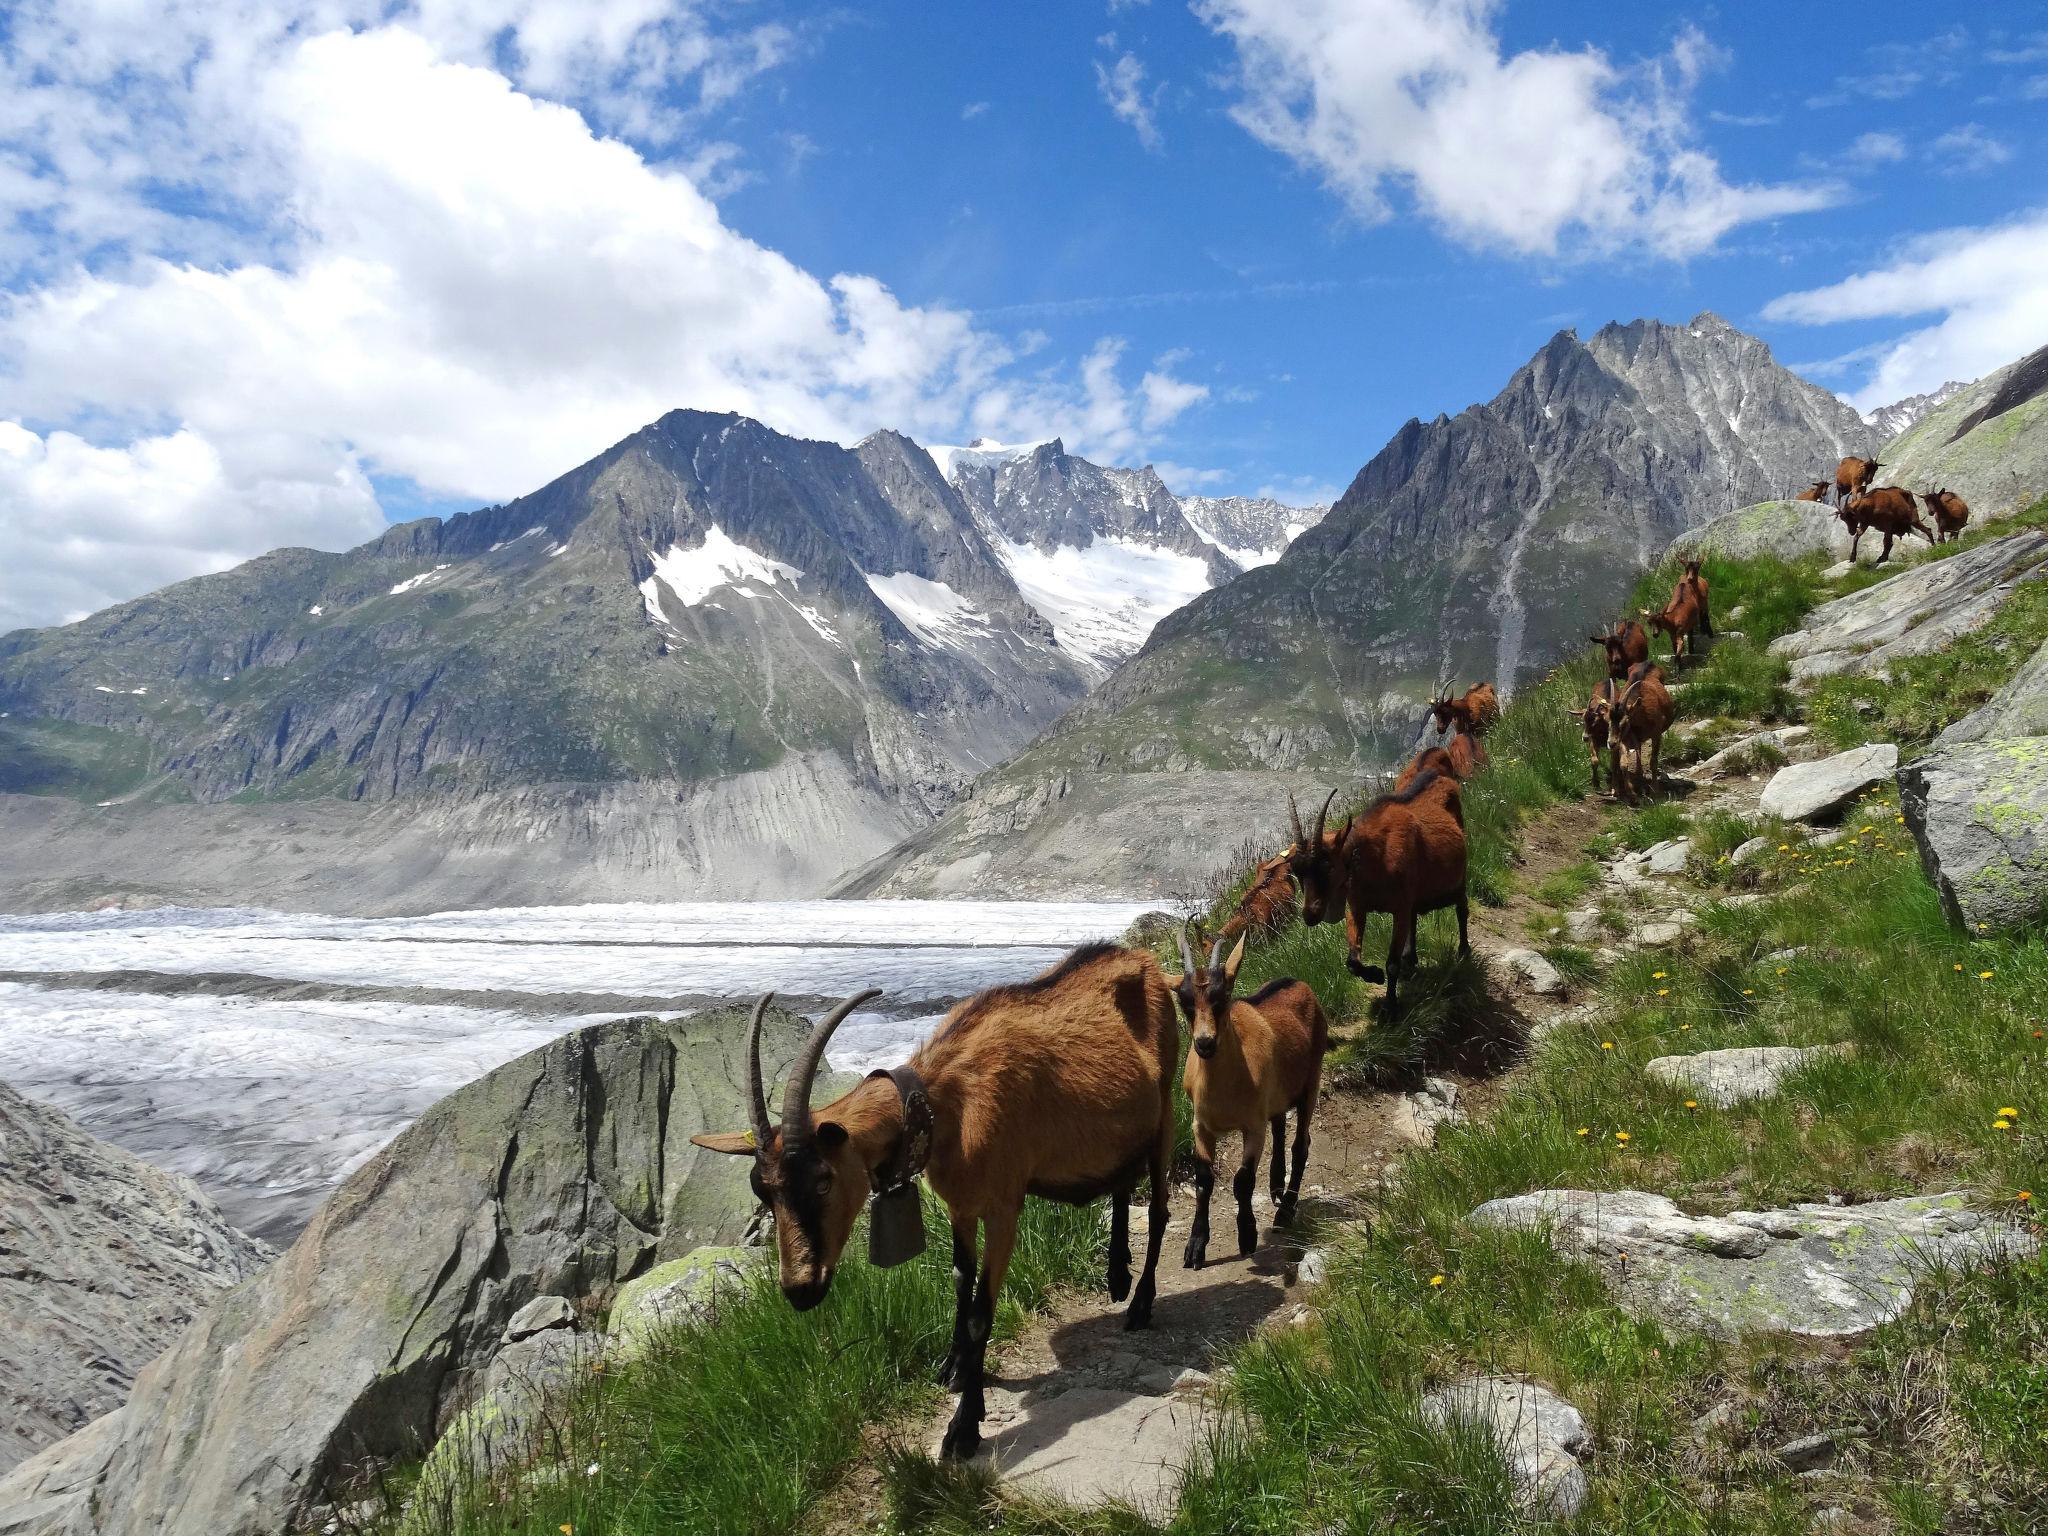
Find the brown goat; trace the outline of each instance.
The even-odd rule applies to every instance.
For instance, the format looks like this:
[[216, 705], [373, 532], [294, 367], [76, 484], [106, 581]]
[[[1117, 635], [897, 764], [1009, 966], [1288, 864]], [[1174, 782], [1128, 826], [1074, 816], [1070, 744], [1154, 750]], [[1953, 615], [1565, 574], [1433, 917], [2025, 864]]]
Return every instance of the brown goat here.
[[[1596, 793], [1601, 788], [1600, 775], [1602, 756], [1608, 749], [1617, 689], [1613, 678], [1602, 678], [1595, 683], [1586, 709], [1567, 711], [1581, 726], [1591, 759], [1591, 786]], [[1613, 776], [1610, 771], [1609, 784], [1613, 788]]]
[[1631, 667], [1648, 659], [1649, 652], [1649, 633], [1635, 620], [1618, 621], [1610, 634], [1589, 636], [1590, 643], [1603, 646], [1606, 651], [1608, 675], [1617, 682], [1626, 680]]
[[[955, 1006], [903, 1069], [873, 1072], [849, 1093], [815, 1111], [809, 1105], [811, 1086], [834, 1028], [873, 991], [842, 1003], [820, 1021], [791, 1068], [778, 1127], [768, 1119], [758, 1050], [765, 996], [755, 1011], [749, 1041], [751, 1131], [691, 1138], [710, 1150], [753, 1158], [753, 1191], [774, 1210], [782, 1290], [803, 1311], [823, 1301], [851, 1231], [873, 1188], [884, 1201], [910, 1201], [907, 1219], [917, 1221], [913, 1181], [921, 1168], [949, 1213], [957, 1315], [941, 1381], [962, 1391], [941, 1447], [947, 1458], [971, 1457], [980, 1444], [986, 1345], [1026, 1194], [1077, 1204], [1113, 1196], [1107, 1283], [1113, 1300], [1132, 1295], [1125, 1327], [1146, 1327], [1152, 1314], [1157, 1259], [1167, 1218], [1168, 1175], [1175, 1135], [1173, 1084], [1179, 1040], [1172, 989], [1152, 954], [1107, 943], [1081, 947], [1033, 981], [990, 989]], [[1127, 1209], [1136, 1181], [1149, 1173], [1151, 1194], [1146, 1263], [1132, 1293]], [[986, 1231], [979, 1281], [975, 1279], [977, 1223]]]
[[[1715, 637], [1709, 603], [1710, 583], [1702, 568], [1702, 557], [1684, 559], [1679, 587], [1690, 585], [1696, 597], [1699, 610], [1699, 624], [1696, 633], [1711, 639]], [[1674, 588], [1674, 600], [1679, 591]]]
[[1690, 646], [1691, 638], [1702, 622], [1702, 604], [1699, 593], [1689, 580], [1682, 579], [1675, 588], [1672, 599], [1663, 611], [1655, 614], [1646, 609], [1639, 611], [1651, 630], [1670, 635], [1674, 663]]
[[1805, 490], [1797, 493], [1793, 499], [1804, 502], [1825, 502], [1832, 487], [1829, 480], [1816, 480]]
[[[1176, 993], [1191, 1036], [1182, 1079], [1192, 1107], [1196, 1205], [1183, 1259], [1184, 1267], [1200, 1269], [1206, 1258], [1216, 1145], [1221, 1135], [1237, 1131], [1242, 1137], [1243, 1155], [1234, 1182], [1240, 1255], [1251, 1255], [1258, 1243], [1251, 1202], [1263, 1145], [1270, 1129], [1272, 1144], [1270, 1187], [1277, 1225], [1290, 1223], [1296, 1208], [1310, 1144], [1310, 1125], [1319, 1090], [1322, 1061], [1328, 1047], [1328, 1023], [1311, 988], [1292, 978], [1276, 980], [1245, 1001], [1231, 997], [1246, 944], [1241, 936], [1226, 960], [1220, 938], [1212, 947], [1206, 968], [1197, 966], [1184, 932], [1181, 940], [1182, 976], [1166, 978]], [[1283, 1178], [1286, 1113], [1292, 1108], [1296, 1116], [1291, 1171]]]
[[1881, 565], [1888, 560], [1895, 539], [1915, 532], [1933, 544], [1935, 534], [1921, 519], [1912, 494], [1900, 488], [1886, 486], [1856, 497], [1835, 513], [1853, 535], [1849, 557], [1852, 562], [1857, 558], [1857, 547], [1864, 532], [1874, 530], [1883, 534], [1883, 547], [1876, 564]]
[[[1676, 717], [1676, 705], [1666, 687], [1661, 669], [1651, 662], [1636, 667], [1611, 712], [1609, 760], [1611, 790], [1620, 798], [1635, 802], [1653, 779], [1661, 783], [1661, 741]], [[1624, 760], [1633, 758], [1633, 769], [1624, 769]]]
[[1969, 505], [1962, 497], [1951, 491], [1943, 489], [1932, 492], [1920, 493], [1920, 497], [1933, 521], [1936, 533], [1935, 543], [1959, 540], [1970, 515]]
[[1424, 772], [1434, 772], [1460, 782], [1468, 782], [1488, 761], [1483, 745], [1460, 730], [1452, 734], [1443, 746], [1424, 747], [1405, 767], [1394, 783], [1395, 793], [1403, 791]]
[[[1458, 915], [1460, 956], [1469, 955], [1466, 842], [1456, 779], [1426, 770], [1404, 789], [1378, 798], [1336, 832], [1323, 831], [1330, 800], [1326, 800], [1313, 834], [1302, 831], [1297, 807], [1289, 800], [1297, 839], [1292, 869], [1303, 893], [1303, 922], [1313, 927], [1344, 912], [1347, 929], [1347, 967], [1365, 981], [1385, 981], [1387, 1010], [1397, 1008], [1397, 977], [1417, 964], [1417, 923], [1420, 915], [1454, 906]], [[1387, 968], [1365, 966], [1358, 952], [1363, 922], [1371, 912], [1388, 912], [1393, 920]]]
[[1494, 686], [1490, 683], [1479, 683], [1468, 689], [1461, 698], [1453, 698], [1448, 689], [1430, 703], [1429, 712], [1438, 734], [1457, 728], [1476, 737], [1483, 734], [1500, 716], [1500, 707]]
[[1834, 480], [1835, 504], [1839, 507], [1845, 504], [1851, 496], [1862, 494], [1871, 486], [1878, 470], [1884, 467], [1880, 461], [1849, 456], [1840, 461]]
[[1290, 869], [1291, 847], [1255, 866], [1251, 880], [1232, 914], [1217, 932], [1220, 940], [1227, 941], [1249, 931], [1268, 933], [1277, 932], [1291, 911], [1299, 891]]

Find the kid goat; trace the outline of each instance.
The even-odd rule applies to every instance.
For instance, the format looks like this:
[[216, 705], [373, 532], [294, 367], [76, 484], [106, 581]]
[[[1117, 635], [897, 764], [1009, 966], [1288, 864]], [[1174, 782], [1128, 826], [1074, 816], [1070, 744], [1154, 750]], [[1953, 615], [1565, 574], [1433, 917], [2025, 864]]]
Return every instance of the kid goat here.
[[1970, 515], [1969, 505], [1962, 497], [1946, 488], [1932, 492], [1920, 493], [1920, 497], [1933, 521], [1936, 532], [1936, 542], [1959, 540]]
[[[1417, 965], [1416, 927], [1420, 915], [1454, 906], [1458, 915], [1460, 957], [1468, 955], [1467, 849], [1457, 782], [1427, 769], [1404, 789], [1378, 798], [1336, 832], [1323, 831], [1333, 792], [1318, 816], [1313, 834], [1304, 831], [1293, 798], [1288, 801], [1296, 840], [1291, 866], [1303, 895], [1302, 920], [1311, 927], [1345, 913], [1348, 969], [1365, 980], [1385, 982], [1388, 1011], [1397, 1008], [1397, 981], [1404, 969], [1411, 974]], [[1388, 912], [1393, 919], [1387, 968], [1364, 965], [1358, 948], [1365, 918], [1373, 912]]]
[[1681, 648], [1690, 649], [1697, 634], [1704, 634], [1711, 638], [1713, 633], [1707, 605], [1708, 583], [1700, 571], [1701, 561], [1696, 558], [1685, 561], [1683, 573], [1675, 586], [1670, 601], [1662, 612], [1654, 614], [1648, 609], [1640, 610], [1640, 615], [1654, 631], [1668, 634], [1672, 644], [1674, 662], [1681, 655]]
[[[1183, 1260], [1185, 1267], [1200, 1268], [1206, 1259], [1216, 1146], [1223, 1133], [1241, 1133], [1244, 1153], [1234, 1181], [1239, 1253], [1248, 1256], [1257, 1246], [1258, 1231], [1251, 1204], [1259, 1160], [1269, 1129], [1272, 1139], [1270, 1187], [1277, 1225], [1293, 1220], [1310, 1143], [1310, 1124], [1319, 1090], [1321, 1064], [1328, 1047], [1328, 1023], [1310, 987], [1289, 977], [1274, 981], [1246, 1001], [1233, 1001], [1234, 983], [1245, 952], [1243, 936], [1223, 959], [1223, 939], [1216, 940], [1205, 967], [1197, 967], [1184, 930], [1180, 940], [1183, 974], [1166, 980], [1175, 990], [1191, 1034], [1183, 1081], [1193, 1107], [1196, 1206]], [[1296, 1116], [1291, 1168], [1283, 1181], [1286, 1114], [1291, 1108]]]
[[[970, 1457], [980, 1445], [986, 1345], [1026, 1194], [1082, 1205], [1108, 1193], [1113, 1199], [1107, 1282], [1114, 1301], [1131, 1295], [1126, 1328], [1149, 1325], [1159, 1250], [1168, 1215], [1168, 1174], [1175, 1133], [1172, 1089], [1179, 1037], [1172, 991], [1152, 955], [1111, 944], [1084, 946], [1032, 981], [990, 989], [957, 1005], [904, 1067], [871, 1073], [853, 1090], [814, 1112], [808, 1099], [832, 1031], [874, 990], [844, 1001], [821, 1020], [791, 1067], [778, 1126], [768, 1116], [758, 1049], [767, 996], [756, 1007], [748, 1041], [751, 1131], [691, 1138], [712, 1151], [751, 1157], [753, 1192], [774, 1210], [782, 1290], [793, 1306], [806, 1311], [824, 1299], [850, 1233], [872, 1190], [878, 1196], [870, 1242], [887, 1226], [919, 1220], [913, 1181], [922, 1172], [949, 1211], [956, 1310], [951, 1346], [940, 1380], [962, 1392], [941, 1447], [946, 1458]], [[1152, 1184], [1146, 1260], [1132, 1293], [1127, 1211], [1133, 1186], [1148, 1172]], [[914, 1224], [901, 1247], [879, 1260], [893, 1263], [922, 1247]], [[979, 1281], [975, 1277], [977, 1223], [986, 1234]]]
[[[1603, 754], [1608, 751], [1617, 689], [1613, 678], [1602, 678], [1595, 683], [1586, 709], [1568, 711], [1569, 715], [1580, 724], [1591, 758], [1591, 786], [1596, 793], [1600, 788], [1600, 773]], [[1609, 787], [1614, 788], [1614, 776], [1610, 771]]]

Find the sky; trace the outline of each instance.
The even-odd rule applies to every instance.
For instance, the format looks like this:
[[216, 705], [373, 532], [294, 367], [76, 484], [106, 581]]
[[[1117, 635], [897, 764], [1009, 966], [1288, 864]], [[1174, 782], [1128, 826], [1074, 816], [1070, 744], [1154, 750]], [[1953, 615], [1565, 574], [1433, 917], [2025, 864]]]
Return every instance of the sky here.
[[672, 407], [739, 410], [786, 432], [850, 443], [882, 426], [937, 444], [1052, 437], [1101, 462], [1154, 464], [1177, 492], [1331, 500], [1402, 423], [1486, 399], [1557, 329], [1715, 310], [1861, 409], [1989, 371], [2048, 340], [2048, 4], [1946, 9], [1873, 0], [1845, 30], [1830, 7], [1457, 0], [1042, 0], [1036, 4], [714, 0], [13, 0], [0, 11], [0, 629], [57, 622], [283, 544], [345, 549], [395, 520], [498, 502], [537, 488]]

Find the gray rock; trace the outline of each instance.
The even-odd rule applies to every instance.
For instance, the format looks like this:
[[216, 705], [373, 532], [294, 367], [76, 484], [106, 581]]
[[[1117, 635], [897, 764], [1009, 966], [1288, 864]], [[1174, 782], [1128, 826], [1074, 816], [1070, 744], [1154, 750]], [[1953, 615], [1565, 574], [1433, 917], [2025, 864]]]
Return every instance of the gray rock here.
[[1577, 944], [1590, 944], [1600, 940], [1604, 932], [1599, 910], [1591, 908], [1581, 908], [1566, 914], [1564, 924], [1564, 936], [1571, 942]]
[[516, 1312], [508, 1323], [503, 1336], [505, 1343], [515, 1343], [550, 1329], [575, 1328], [577, 1316], [568, 1300], [558, 1296], [541, 1296], [534, 1299]]
[[1988, 542], [1954, 557], [1917, 566], [1863, 590], [1820, 605], [1808, 615], [1801, 628], [1772, 642], [1770, 653], [1791, 659], [1795, 681], [1848, 672], [1881, 675], [1891, 660], [1936, 651], [1989, 622], [2017, 584], [2048, 574], [2048, 531], [2027, 530], [2010, 537]]
[[1327, 1279], [1329, 1258], [1328, 1251], [1320, 1247], [1314, 1247], [1305, 1251], [1297, 1264], [1296, 1279], [1298, 1284], [1312, 1288], [1320, 1285]]
[[[1837, 582], [1853, 573], [1857, 568], [1857, 564], [1845, 558], [1823, 569], [1822, 578], [1830, 582]], [[1846, 549], [1847, 540], [1846, 535], [1842, 540]]]
[[1873, 743], [1817, 761], [1789, 765], [1774, 775], [1763, 791], [1759, 804], [1762, 813], [1790, 821], [1804, 821], [1824, 817], [1839, 810], [1858, 794], [1891, 778], [1899, 760], [1897, 747], [1889, 743]]
[[[345, 1462], [422, 1455], [455, 1409], [482, 1389], [508, 1322], [535, 1297], [601, 1295], [666, 1258], [739, 1235], [755, 1207], [743, 1161], [692, 1148], [690, 1134], [744, 1125], [744, 1009], [722, 1008], [677, 1021], [635, 1018], [575, 1030], [446, 1097], [361, 1168], [324, 1205], [284, 1257], [210, 1307], [141, 1375], [111, 1434], [59, 1445], [0, 1485], [0, 1532], [33, 1517], [29, 1529], [72, 1536], [267, 1536], [305, 1522], [329, 1492], [323, 1481]], [[798, 1016], [777, 1013], [764, 1037], [764, 1064], [787, 1062], [808, 1028]], [[572, 1336], [556, 1328], [516, 1345]], [[53, 1507], [51, 1488], [71, 1492]]]
[[1767, 837], [1754, 837], [1741, 844], [1730, 853], [1730, 863], [1738, 868], [1767, 857], [1773, 846]]
[[2048, 644], [2043, 645], [1988, 702], [1942, 731], [1935, 739], [1936, 750], [1979, 740], [2048, 735]]
[[[1085, 1385], [1039, 1395], [992, 1383], [987, 1392], [988, 1413], [981, 1456], [1000, 1469], [1007, 1483], [1026, 1492], [1085, 1507], [1125, 1500], [1155, 1522], [1172, 1518], [1182, 1474], [1202, 1442], [1206, 1415], [1199, 1396], [1184, 1392], [1149, 1393], [1118, 1386]], [[934, 1428], [929, 1449], [936, 1455], [940, 1429]], [[1292, 1318], [1276, 1321], [1274, 1327], [1293, 1326]]]
[[2048, 735], [1967, 743], [1931, 753], [1898, 771], [1902, 811], [1919, 847], [1923, 869], [1938, 890], [1952, 922], [1975, 932], [1980, 924], [1998, 931], [2038, 922], [2048, 910]]
[[608, 1318], [609, 1349], [616, 1358], [631, 1359], [643, 1353], [650, 1338], [661, 1329], [695, 1325], [711, 1320], [720, 1304], [744, 1296], [765, 1257], [760, 1251], [725, 1245], [700, 1248], [680, 1259], [661, 1264], [621, 1288]]
[[1393, 1108], [1391, 1130], [1397, 1136], [1418, 1146], [1432, 1143], [1442, 1125], [1458, 1121], [1461, 1117], [1458, 1108], [1459, 1090], [1456, 1084], [1438, 1077], [1428, 1077], [1421, 1091], [1405, 1094]]
[[1734, 1048], [1655, 1058], [1644, 1064], [1645, 1075], [1693, 1092], [1697, 1097], [1717, 1107], [1728, 1108], [1749, 1099], [1770, 1096], [1783, 1079], [1816, 1060], [1851, 1052], [1849, 1045], [1804, 1047], [1772, 1046]]
[[1775, 749], [1781, 752], [1811, 735], [1810, 728], [1802, 725], [1792, 725], [1747, 735], [1705, 759], [1690, 770], [1690, 776], [1696, 781], [1708, 781], [1720, 778], [1754, 763], [1759, 749]]
[[1677, 943], [1698, 921], [1691, 911], [1679, 910], [1662, 919], [1647, 923], [1634, 930], [1631, 936], [1632, 943], [1640, 947], [1661, 948]]
[[139, 1372], [217, 1295], [260, 1270], [274, 1255], [266, 1245], [237, 1231], [190, 1179], [163, 1171], [85, 1132], [66, 1115], [0, 1084], [0, 1346], [0, 1402], [8, 1409], [0, 1434], [0, 1474], [121, 1405]]
[[1794, 1439], [1775, 1448], [1772, 1454], [1788, 1470], [1802, 1472], [1826, 1465], [1834, 1459], [1836, 1448], [1833, 1436], [1823, 1431]]
[[1728, 1338], [1750, 1331], [1775, 1331], [1810, 1337], [1849, 1337], [1862, 1334], [1904, 1312], [1920, 1278], [1933, 1267], [2028, 1257], [2039, 1249], [2036, 1238], [2015, 1226], [1971, 1209], [1962, 1193], [1894, 1199], [1851, 1206], [1803, 1204], [1780, 1210], [1733, 1213], [1725, 1218], [1689, 1217], [1666, 1197], [1638, 1191], [1599, 1192], [1561, 1189], [1495, 1199], [1477, 1208], [1469, 1219], [1481, 1225], [1546, 1230], [1560, 1251], [1586, 1256], [1596, 1264], [1624, 1307], [1638, 1315]]
[[1787, 500], [1763, 502], [1721, 514], [1698, 528], [1679, 536], [1668, 552], [1676, 557], [1710, 552], [1733, 560], [1768, 555], [1789, 561], [1815, 553], [1846, 554], [1850, 540], [1831, 508], [1818, 503]]
[[1680, 837], [1661, 842], [1644, 851], [1644, 863], [1648, 873], [1664, 876], [1684, 873], [1691, 848], [1690, 837]]
[[1518, 948], [1503, 952], [1500, 956], [1501, 963], [1520, 983], [1526, 991], [1538, 996], [1559, 996], [1565, 991], [1563, 976], [1542, 956], [1533, 950]]
[[1572, 1405], [1539, 1384], [1474, 1374], [1425, 1394], [1420, 1408], [1425, 1421], [1441, 1429], [1456, 1421], [1476, 1427], [1492, 1437], [1508, 1468], [1518, 1511], [1535, 1519], [1568, 1519], [1578, 1511], [1586, 1495], [1586, 1476], [1579, 1459], [1589, 1446], [1584, 1420]]

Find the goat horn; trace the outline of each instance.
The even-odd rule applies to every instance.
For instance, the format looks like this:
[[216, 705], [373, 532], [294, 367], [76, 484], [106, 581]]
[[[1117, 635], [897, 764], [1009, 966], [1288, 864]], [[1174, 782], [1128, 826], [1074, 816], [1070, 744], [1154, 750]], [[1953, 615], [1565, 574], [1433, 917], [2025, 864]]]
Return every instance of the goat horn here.
[[749, 1108], [756, 1152], [765, 1152], [772, 1134], [768, 1116], [760, 1055], [760, 1040], [763, 1018], [775, 994], [771, 991], [763, 994], [755, 1006], [750, 1025], [748, 1041], [748, 1070]]
[[1212, 947], [1208, 962], [1208, 971], [1212, 976], [1219, 970], [1224, 946], [1226, 939], [1220, 935]]
[[1184, 974], [1192, 987], [1197, 970], [1191, 951], [1188, 938], [1188, 925], [1184, 924], [1178, 936], [1180, 953], [1183, 961]]
[[1327, 813], [1338, 791], [1334, 787], [1318, 814], [1315, 827], [1314, 844], [1319, 847], [1322, 839]]
[[785, 1149], [807, 1142], [811, 1132], [810, 1096], [814, 1080], [830, 1038], [843, 1020], [859, 1005], [882, 994], [880, 988], [871, 988], [841, 1002], [816, 1025], [792, 1066], [785, 1093], [782, 1122], [782, 1138]]
[[1294, 795], [1290, 791], [1288, 798], [1291, 826], [1295, 846], [1305, 846], [1309, 841], [1303, 827]]

